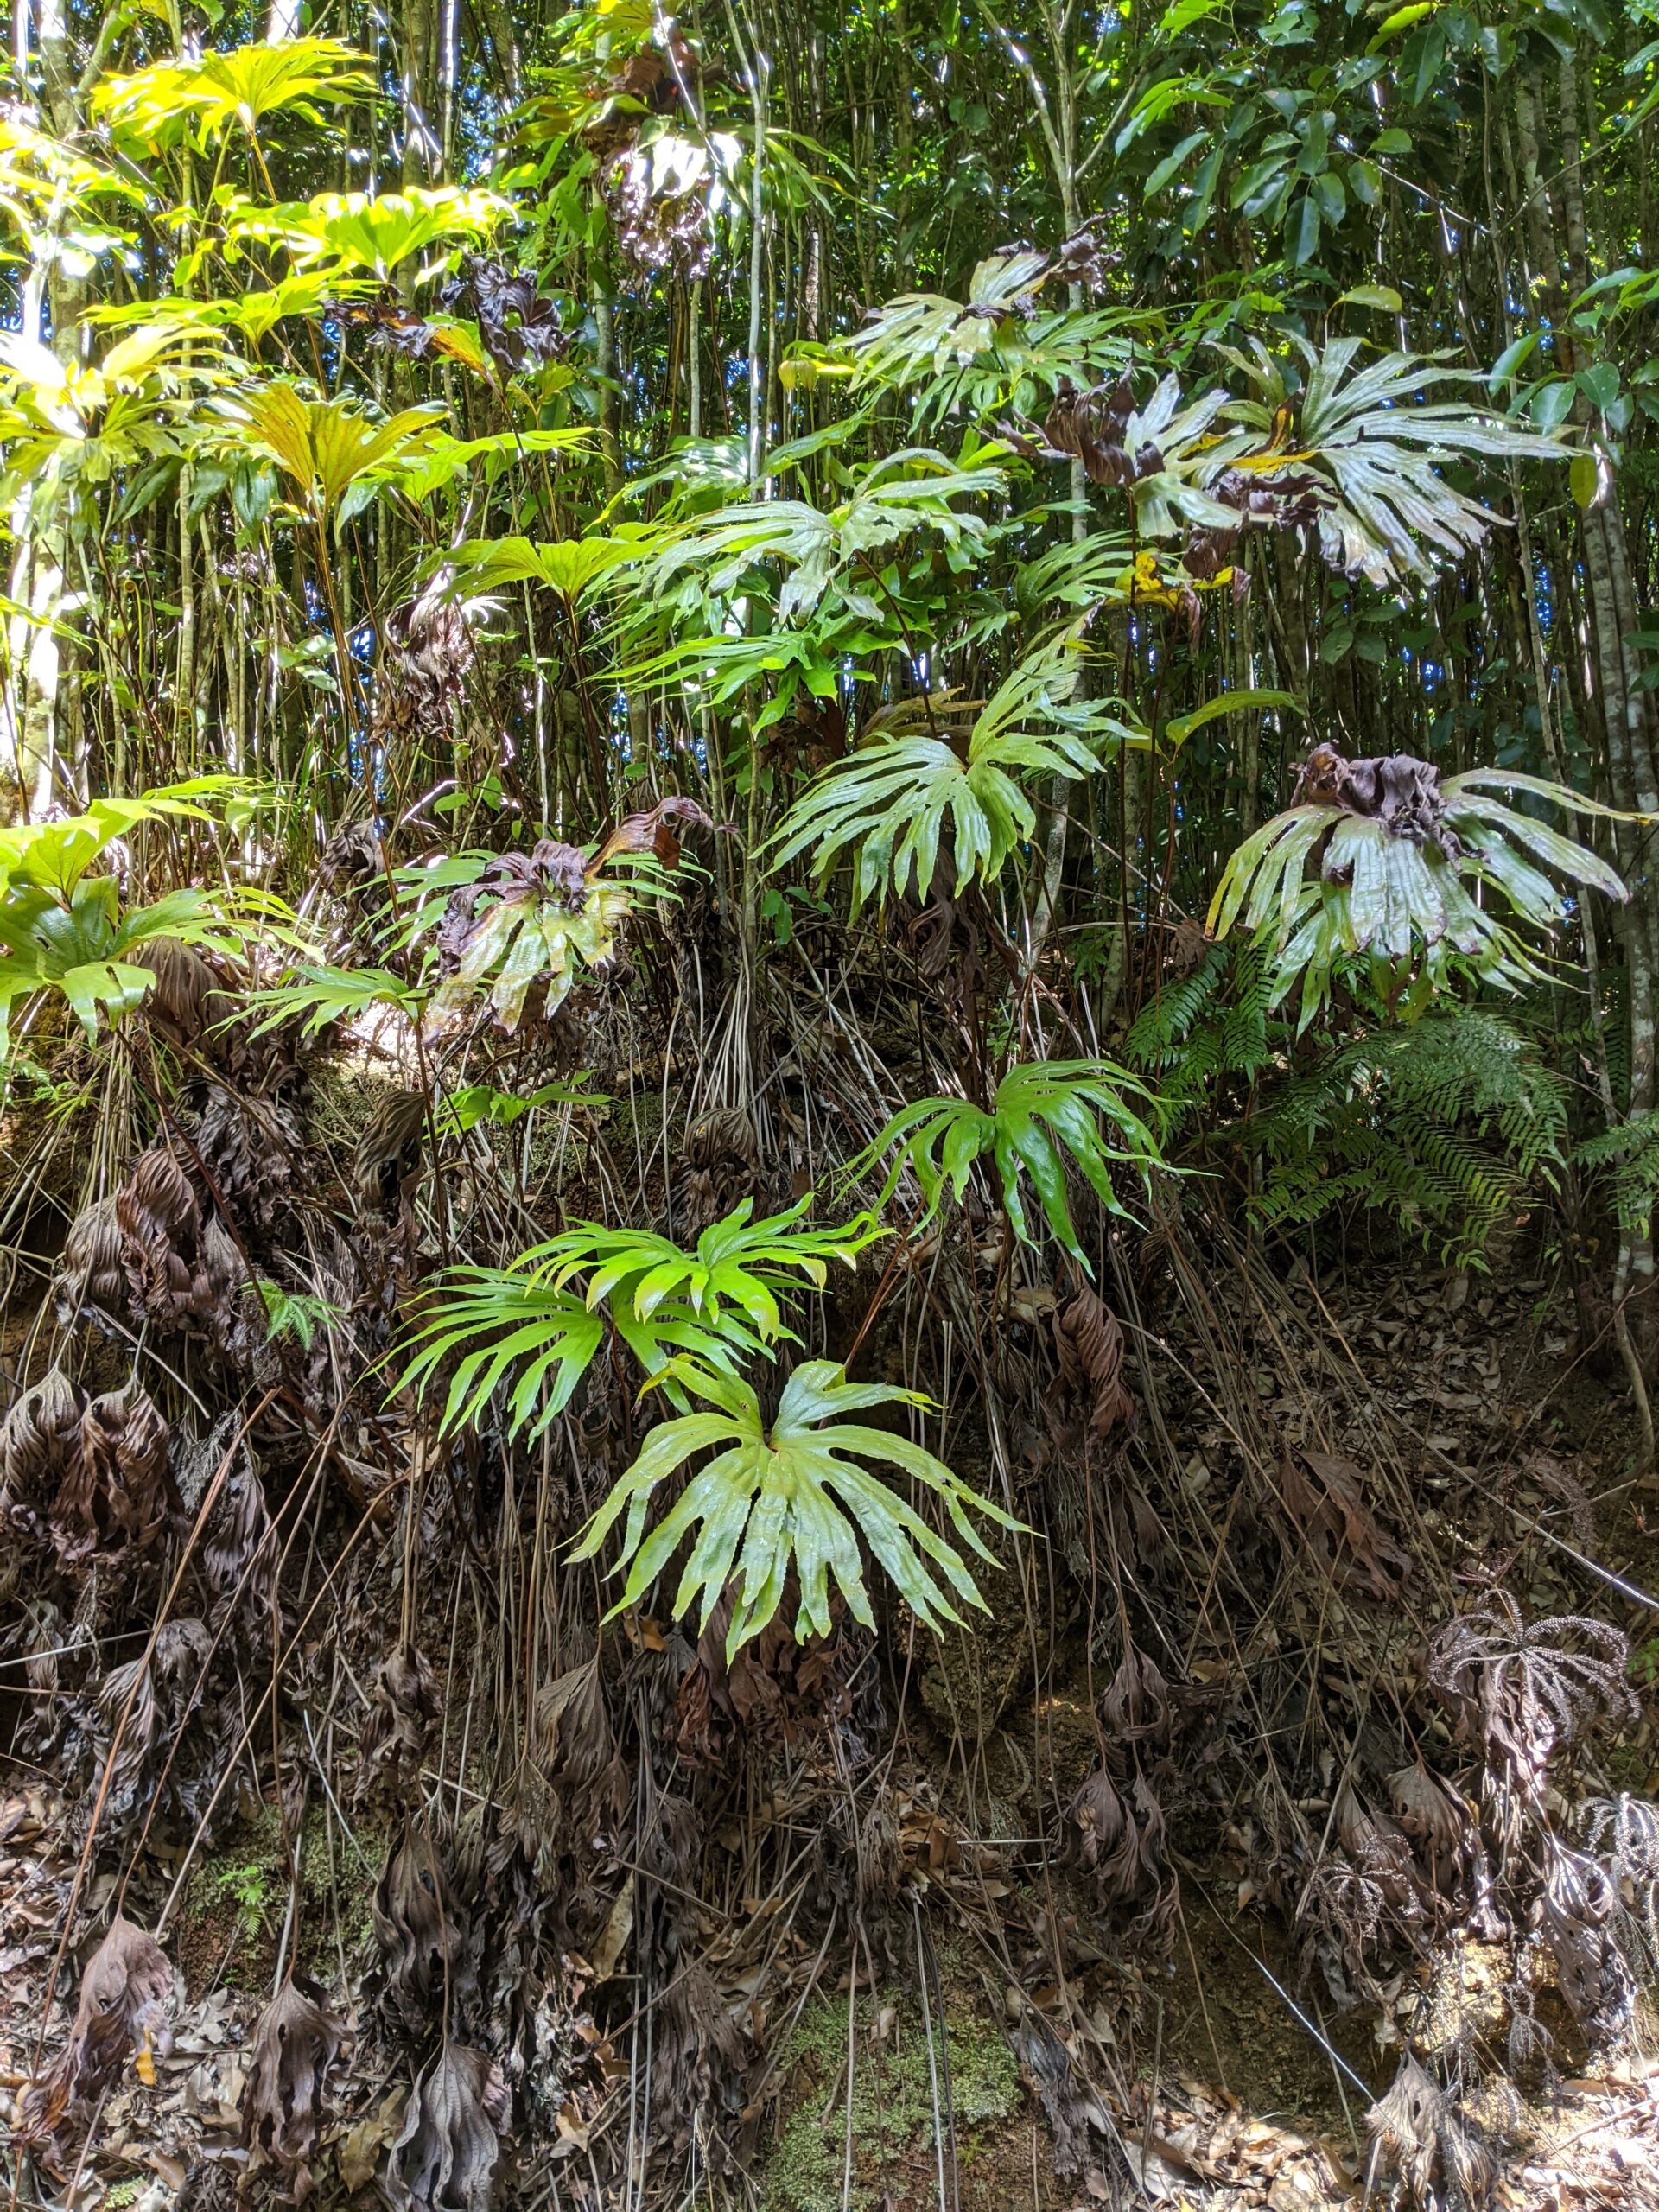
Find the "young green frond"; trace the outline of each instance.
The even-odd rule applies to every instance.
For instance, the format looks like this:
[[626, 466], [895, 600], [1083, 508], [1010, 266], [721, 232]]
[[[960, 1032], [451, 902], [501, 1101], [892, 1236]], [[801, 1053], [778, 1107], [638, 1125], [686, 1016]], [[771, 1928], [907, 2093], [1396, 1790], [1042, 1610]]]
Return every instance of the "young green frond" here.
[[379, 1009], [396, 1009], [410, 1020], [418, 1019], [429, 995], [424, 989], [392, 971], [379, 968], [345, 969], [305, 965], [283, 983], [249, 993], [244, 1003], [248, 1010], [261, 1010], [264, 1015], [252, 1033], [260, 1036], [290, 1021], [300, 1020], [303, 1036], [314, 1036], [334, 1021], [353, 1019]]
[[633, 573], [632, 594], [644, 606], [689, 592], [700, 606], [729, 598], [765, 563], [789, 570], [778, 592], [779, 621], [813, 611], [831, 583], [859, 560], [886, 552], [904, 537], [925, 531], [947, 547], [982, 544], [988, 527], [983, 518], [951, 503], [1001, 493], [1006, 481], [1002, 468], [990, 465], [963, 465], [931, 448], [912, 448], [887, 455], [867, 468], [845, 500], [827, 511], [793, 499], [718, 508], [684, 524]]
[[[1471, 399], [1423, 399], [1433, 386], [1469, 386], [1484, 380], [1416, 355], [1391, 352], [1353, 372], [1363, 340], [1346, 335], [1318, 350], [1305, 340], [1291, 339], [1306, 374], [1299, 403], [1293, 400], [1282, 368], [1257, 341], [1249, 356], [1224, 348], [1262, 395], [1230, 407], [1229, 416], [1269, 438], [1279, 410], [1296, 404], [1294, 448], [1272, 464], [1274, 469], [1293, 468], [1314, 491], [1321, 547], [1332, 567], [1386, 587], [1408, 576], [1433, 577], [1437, 555], [1456, 559], [1480, 545], [1495, 520], [1490, 511], [1445, 480], [1444, 466], [1462, 460], [1510, 461], [1567, 457], [1561, 445]], [[1217, 449], [1204, 480], [1212, 486], [1229, 467], [1255, 467], [1267, 456], [1241, 456], [1232, 443]]]
[[[1020, 1525], [1001, 1508], [972, 1490], [933, 1455], [908, 1439], [843, 1418], [879, 1404], [926, 1405], [920, 1392], [847, 1382], [844, 1370], [826, 1360], [803, 1363], [785, 1382], [776, 1420], [768, 1432], [754, 1390], [742, 1377], [677, 1359], [662, 1378], [711, 1410], [683, 1414], [652, 1429], [639, 1458], [600, 1507], [577, 1543], [575, 1558], [597, 1557], [614, 1526], [626, 1516], [615, 1572], [627, 1571], [618, 1608], [639, 1602], [684, 1542], [690, 1545], [671, 1606], [677, 1618], [696, 1610], [701, 1629], [729, 1586], [735, 1592], [726, 1649], [729, 1659], [775, 1617], [792, 1570], [799, 1590], [796, 1638], [830, 1631], [832, 1581], [859, 1622], [874, 1625], [861, 1547], [861, 1537], [918, 1618], [932, 1629], [962, 1620], [959, 1605], [988, 1611], [962, 1554], [866, 1463], [893, 1468], [933, 1496], [963, 1545], [989, 1564], [997, 1563], [969, 1518], [976, 1514], [1006, 1529]], [[696, 1456], [714, 1452], [648, 1535], [645, 1522], [658, 1488]]]
[[1157, 1096], [1145, 1083], [1110, 1061], [1079, 1061], [1016, 1065], [1002, 1079], [988, 1112], [965, 1100], [924, 1100], [903, 1109], [847, 1170], [855, 1179], [885, 1159], [888, 1163], [880, 1202], [889, 1201], [906, 1169], [915, 1176], [930, 1219], [948, 1192], [960, 1203], [976, 1165], [988, 1162], [1010, 1224], [1022, 1242], [1035, 1243], [1022, 1189], [1027, 1179], [1035, 1191], [1047, 1230], [1073, 1258], [1088, 1266], [1073, 1224], [1066, 1185], [1067, 1162], [1077, 1168], [1103, 1205], [1116, 1215], [1126, 1213], [1111, 1180], [1110, 1167], [1128, 1166], [1142, 1180], [1164, 1161], [1148, 1116], [1156, 1111]]
[[[776, 869], [810, 852], [814, 876], [822, 882], [846, 854], [853, 858], [853, 907], [907, 888], [926, 899], [944, 849], [950, 854], [956, 885], [995, 880], [1017, 845], [1034, 833], [1037, 813], [1023, 782], [1033, 775], [1088, 776], [1100, 767], [1099, 747], [1109, 735], [1120, 743], [1122, 727], [1109, 704], [1080, 696], [1083, 641], [1074, 626], [1036, 650], [1017, 665], [972, 721], [964, 746], [954, 728], [970, 709], [957, 702], [907, 702], [908, 723], [896, 728], [891, 721], [854, 753], [828, 767], [795, 804], [777, 833], [772, 866]], [[931, 719], [925, 734], [913, 724]]]
[[855, 1268], [860, 1253], [885, 1232], [866, 1217], [832, 1230], [800, 1227], [810, 1195], [783, 1214], [753, 1222], [751, 1200], [704, 1231], [690, 1252], [652, 1231], [580, 1223], [521, 1255], [506, 1268], [463, 1267], [446, 1278], [410, 1343], [420, 1346], [399, 1387], [424, 1384], [452, 1357], [461, 1355], [448, 1392], [443, 1424], [449, 1429], [480, 1421], [499, 1386], [512, 1379], [506, 1426], [538, 1435], [563, 1408], [605, 1339], [607, 1322], [649, 1377], [683, 1356], [724, 1370], [791, 1336], [781, 1302], [805, 1288], [822, 1289], [832, 1262]]

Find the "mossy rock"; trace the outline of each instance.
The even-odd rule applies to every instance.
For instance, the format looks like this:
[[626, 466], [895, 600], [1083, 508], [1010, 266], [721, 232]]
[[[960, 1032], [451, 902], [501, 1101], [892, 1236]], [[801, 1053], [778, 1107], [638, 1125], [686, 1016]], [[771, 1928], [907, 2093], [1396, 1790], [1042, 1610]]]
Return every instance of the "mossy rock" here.
[[[913, 1991], [856, 1999], [850, 2212], [874, 2212], [885, 2199], [899, 2205], [933, 2202], [936, 2195], [935, 2075], [940, 2111], [946, 2095], [935, 2018], [932, 2066], [918, 1998]], [[785, 2070], [789, 2113], [763, 2170], [765, 2212], [842, 2212], [847, 2135], [846, 2070], [849, 2039], [847, 2000], [823, 1997], [807, 2007], [791, 2039]], [[1020, 2109], [1023, 2096], [1017, 2063], [1001, 2024], [957, 2010], [947, 2029], [950, 2094], [958, 2168], [967, 2202], [974, 2164], [996, 2126]]]
[[[268, 1984], [275, 1965], [289, 1901], [289, 1878], [279, 1815], [275, 1807], [263, 1804], [238, 1821], [218, 1849], [199, 1859], [189, 1878], [181, 1930], [181, 1952], [193, 2000], [198, 2000], [220, 1975], [230, 1986], [259, 1991]], [[370, 1904], [378, 1868], [385, 1857], [390, 1823], [372, 1820], [356, 1826], [357, 1839], [370, 1864], [365, 1871], [335, 1826], [332, 1871], [324, 1814], [315, 1807], [308, 1808], [300, 1841], [297, 1963], [327, 1982], [336, 1972], [341, 1948], [348, 1959], [365, 1947], [372, 1932]]]

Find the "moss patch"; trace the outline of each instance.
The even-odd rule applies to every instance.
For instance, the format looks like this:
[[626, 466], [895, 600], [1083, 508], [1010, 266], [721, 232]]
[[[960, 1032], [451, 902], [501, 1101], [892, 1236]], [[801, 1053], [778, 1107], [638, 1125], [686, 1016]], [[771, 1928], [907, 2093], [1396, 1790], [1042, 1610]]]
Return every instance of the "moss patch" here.
[[[219, 1849], [200, 1859], [190, 1877], [181, 1932], [181, 1953], [192, 2001], [199, 2001], [220, 1975], [229, 1986], [257, 1991], [270, 1983], [289, 1904], [289, 1874], [276, 1808], [264, 1804], [237, 1823]], [[334, 1975], [341, 1948], [349, 1960], [364, 1948], [372, 1931], [370, 1906], [376, 1875], [362, 1867], [336, 1825], [331, 1871], [327, 1815], [314, 1806], [308, 1809], [298, 1853], [297, 1964], [327, 1981]], [[355, 1827], [359, 1844], [375, 1870], [385, 1857], [387, 1822], [372, 1820]]]
[[[896, 2205], [931, 2200], [936, 2186], [933, 2082], [919, 2002], [914, 1993], [890, 1993], [856, 2004], [856, 2060], [852, 2103], [853, 2212], [874, 2212], [885, 2195]], [[787, 2063], [789, 2115], [765, 2167], [766, 2212], [841, 2212], [847, 2125], [846, 2072], [849, 2037], [846, 2001], [825, 1998], [808, 2006], [791, 2038]], [[950, 2094], [958, 2164], [964, 2183], [990, 2129], [1018, 2109], [1022, 2095], [1016, 2062], [1000, 2025], [958, 2009], [948, 2027]], [[938, 2067], [938, 2021], [934, 2024], [934, 2069]], [[945, 2094], [943, 2072], [938, 2088], [942, 2109]]]

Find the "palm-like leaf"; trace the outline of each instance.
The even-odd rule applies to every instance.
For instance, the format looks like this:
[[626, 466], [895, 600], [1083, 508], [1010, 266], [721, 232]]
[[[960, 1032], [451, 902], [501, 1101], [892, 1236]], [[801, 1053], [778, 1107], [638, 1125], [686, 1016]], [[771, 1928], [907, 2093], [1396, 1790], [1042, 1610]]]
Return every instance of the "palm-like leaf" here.
[[[775, 868], [810, 851], [814, 874], [822, 880], [849, 850], [855, 855], [853, 909], [870, 898], [912, 885], [918, 899], [928, 896], [947, 828], [957, 884], [994, 880], [1016, 845], [1033, 833], [1037, 816], [1021, 780], [1033, 774], [1089, 775], [1100, 766], [1097, 747], [1105, 737], [1138, 741], [1104, 703], [1080, 696], [1083, 641], [1075, 628], [1065, 631], [1020, 662], [982, 709], [947, 701], [932, 707], [927, 732], [887, 721], [856, 752], [827, 769], [791, 810], [777, 835]], [[942, 733], [973, 715], [965, 744]], [[912, 724], [925, 709], [914, 701], [905, 710]]]
[[446, 186], [428, 189], [411, 188], [398, 193], [326, 193], [305, 201], [273, 207], [251, 201], [242, 203], [226, 225], [221, 251], [255, 243], [283, 250], [296, 270], [325, 269], [334, 274], [359, 272], [385, 281], [402, 264], [436, 245], [449, 246], [481, 238], [511, 213], [511, 203], [496, 193], [475, 188]]
[[[795, 1636], [830, 1632], [831, 1580], [859, 1621], [874, 1626], [863, 1569], [861, 1536], [918, 1618], [931, 1628], [962, 1619], [957, 1603], [988, 1611], [961, 1554], [865, 1463], [892, 1466], [929, 1491], [941, 1503], [960, 1540], [987, 1562], [996, 1563], [969, 1516], [977, 1514], [1006, 1529], [1018, 1526], [1008, 1514], [970, 1489], [927, 1450], [903, 1437], [843, 1417], [882, 1404], [925, 1405], [921, 1393], [847, 1381], [843, 1370], [827, 1361], [804, 1362], [785, 1384], [776, 1421], [767, 1431], [754, 1391], [741, 1377], [680, 1361], [669, 1371], [683, 1393], [712, 1410], [689, 1413], [654, 1428], [633, 1466], [613, 1490], [586, 1529], [574, 1555], [593, 1558], [626, 1513], [618, 1569], [628, 1568], [620, 1605], [641, 1599], [686, 1539], [693, 1540], [671, 1607], [677, 1618], [700, 1605], [701, 1626], [733, 1580], [736, 1583], [727, 1650], [730, 1657], [776, 1616], [792, 1567], [801, 1592]], [[645, 1519], [658, 1488], [696, 1454], [715, 1452], [648, 1536]]]
[[180, 890], [124, 912], [117, 876], [87, 874], [93, 862], [139, 824], [169, 820], [211, 821], [210, 804], [245, 802], [250, 788], [238, 778], [209, 776], [127, 799], [99, 799], [84, 816], [0, 830], [0, 1059], [4, 1057], [10, 1010], [16, 1001], [48, 990], [60, 991], [91, 1039], [105, 1020], [114, 1020], [139, 1004], [155, 982], [154, 973], [131, 956], [162, 937], [234, 955], [245, 950], [246, 921], [287, 910], [251, 892]]
[[528, 1250], [505, 1268], [470, 1267], [456, 1270], [411, 1342], [421, 1347], [403, 1377], [403, 1387], [424, 1383], [449, 1359], [461, 1354], [445, 1402], [447, 1428], [480, 1421], [499, 1386], [512, 1377], [506, 1419], [511, 1433], [529, 1427], [537, 1436], [562, 1410], [605, 1339], [607, 1318], [647, 1374], [654, 1376], [683, 1355], [724, 1369], [791, 1336], [779, 1302], [806, 1287], [822, 1289], [830, 1262], [855, 1267], [858, 1253], [883, 1232], [864, 1219], [827, 1231], [799, 1227], [810, 1197], [781, 1215], [753, 1221], [750, 1200], [703, 1232], [690, 1252], [650, 1231], [580, 1224]]
[[930, 448], [916, 448], [887, 455], [868, 468], [846, 500], [826, 511], [791, 499], [742, 504], [715, 511], [684, 525], [638, 570], [633, 589], [641, 603], [649, 606], [690, 584], [699, 601], [728, 597], [762, 563], [779, 563], [790, 570], [779, 593], [779, 619], [811, 612], [834, 579], [862, 557], [884, 551], [923, 528], [949, 546], [983, 543], [988, 525], [979, 515], [957, 511], [952, 501], [1001, 492], [1006, 481], [1001, 468], [988, 465], [963, 466]]
[[[1436, 554], [1456, 558], [1479, 545], [1495, 519], [1489, 511], [1447, 482], [1439, 470], [1448, 461], [1562, 459], [1560, 444], [1465, 398], [1425, 400], [1421, 395], [1436, 385], [1469, 385], [1484, 380], [1414, 355], [1392, 352], [1350, 375], [1363, 341], [1354, 335], [1334, 340], [1321, 352], [1305, 340], [1293, 340], [1307, 371], [1291, 442], [1295, 449], [1250, 457], [1227, 440], [1211, 454], [1204, 480], [1212, 483], [1227, 467], [1264, 466], [1268, 486], [1276, 468], [1291, 468], [1325, 487], [1319, 523], [1322, 548], [1332, 566], [1386, 587], [1408, 575], [1433, 576]], [[1258, 344], [1252, 357], [1231, 355], [1263, 395], [1229, 409], [1230, 417], [1264, 434], [1292, 402], [1281, 366]]]
[[1516, 919], [1535, 932], [1545, 933], [1563, 918], [1564, 898], [1545, 869], [1621, 900], [1627, 895], [1618, 874], [1593, 851], [1487, 793], [1486, 785], [1523, 790], [1566, 810], [1605, 815], [1609, 810], [1560, 785], [1501, 770], [1476, 770], [1440, 785], [1444, 823], [1462, 849], [1450, 857], [1435, 841], [1395, 834], [1383, 820], [1325, 804], [1295, 805], [1262, 826], [1230, 855], [1211, 903], [1208, 927], [1217, 938], [1242, 923], [1277, 954], [1274, 1003], [1301, 981], [1304, 1026], [1328, 996], [1333, 969], [1344, 959], [1368, 954], [1393, 999], [1410, 984], [1422, 1001], [1449, 981], [1459, 960], [1485, 981], [1511, 989], [1547, 973], [1535, 950], [1484, 901], [1495, 892]]
[[301, 505], [318, 524], [341, 523], [381, 481], [416, 463], [433, 444], [435, 425], [443, 410], [434, 405], [416, 406], [380, 422], [345, 400], [310, 399], [288, 382], [275, 381], [223, 406], [227, 425], [223, 442], [233, 451], [252, 451], [270, 457], [294, 486]]
[[291, 1021], [299, 1021], [304, 1036], [314, 1036], [332, 1022], [363, 1016], [375, 1011], [396, 1009], [411, 1020], [418, 1020], [426, 1003], [426, 989], [391, 970], [377, 967], [353, 969], [308, 965], [300, 967], [283, 982], [247, 994], [244, 1002], [247, 1011], [260, 1011], [263, 1017], [253, 1033], [258, 1036]]
[[226, 52], [208, 52], [198, 59], [163, 61], [130, 75], [106, 79], [92, 93], [93, 111], [121, 139], [146, 149], [175, 144], [186, 137], [211, 137], [234, 124], [251, 136], [268, 116], [283, 110], [316, 124], [322, 120], [320, 103], [337, 104], [374, 95], [378, 83], [368, 59], [337, 39], [298, 37], [273, 42], [251, 42]]
[[626, 537], [591, 535], [581, 538], [540, 543], [518, 535], [488, 540], [467, 540], [454, 549], [450, 559], [457, 576], [486, 592], [520, 582], [544, 587], [574, 603], [624, 562], [639, 557], [639, 548]]
[[1022, 1063], [1003, 1077], [988, 1111], [963, 1099], [925, 1099], [900, 1111], [867, 1150], [849, 1163], [849, 1174], [860, 1176], [880, 1160], [889, 1160], [881, 1202], [890, 1199], [905, 1169], [915, 1175], [930, 1218], [948, 1191], [959, 1202], [977, 1163], [990, 1161], [1008, 1221], [1021, 1241], [1034, 1243], [1022, 1192], [1022, 1178], [1029, 1177], [1050, 1231], [1071, 1255], [1087, 1266], [1072, 1221], [1066, 1186], [1066, 1164], [1072, 1162], [1109, 1211], [1124, 1213], [1109, 1172], [1114, 1164], [1131, 1166], [1142, 1178], [1162, 1161], [1158, 1142], [1147, 1118], [1156, 1099], [1146, 1084], [1110, 1061]]

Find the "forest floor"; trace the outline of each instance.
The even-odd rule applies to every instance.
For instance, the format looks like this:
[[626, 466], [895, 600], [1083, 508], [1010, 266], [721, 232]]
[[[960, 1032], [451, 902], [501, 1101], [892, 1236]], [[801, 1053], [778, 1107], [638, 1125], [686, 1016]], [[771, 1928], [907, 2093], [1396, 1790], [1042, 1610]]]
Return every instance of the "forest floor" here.
[[[1300, 1965], [1293, 1929], [1254, 1886], [1238, 1836], [1226, 1827], [1170, 1836], [1179, 1897], [1163, 1945], [1133, 1947], [1101, 1918], [1080, 1870], [1056, 1860], [1046, 1808], [1064, 1804], [1090, 1757], [1086, 1686], [1051, 1673], [1024, 1753], [1012, 1719], [1023, 1659], [1014, 1630], [985, 1629], [976, 1682], [1002, 1669], [988, 1724], [962, 1742], [963, 1696], [946, 1654], [918, 1683], [908, 1766], [894, 1768], [895, 1844], [906, 1884], [855, 1981], [847, 1957], [810, 1953], [766, 1983], [745, 1943], [778, 1901], [747, 1897], [715, 1937], [731, 1961], [721, 1992], [737, 2005], [749, 1974], [745, 2031], [770, 2053], [725, 2186], [765, 2212], [1058, 2211], [1118, 2196], [1107, 2174], [1127, 2166], [1152, 2202], [1307, 2212], [1362, 2201], [1366, 2178], [1364, 2111], [1394, 2078], [1405, 2023], [1471, 2064], [1465, 2104], [1497, 2153], [1495, 2202], [1510, 2212], [1659, 2207], [1659, 2030], [1649, 2008], [1617, 2058], [1589, 2058], [1560, 2007], [1543, 2003], [1557, 2039], [1549, 2078], [1511, 2079], [1483, 2034], [1497, 2024], [1490, 1963], [1472, 1942], [1427, 1969], [1401, 1971], [1376, 2001], [1344, 2015]], [[1537, 1275], [1466, 1278], [1397, 1260], [1318, 1287], [1332, 1325], [1364, 1370], [1377, 1408], [1440, 1462], [1446, 1516], [1480, 1494], [1540, 1526], [1568, 1501], [1552, 1552], [1594, 1553], [1605, 1614], [1630, 1632], [1646, 1713], [1619, 1748], [1613, 1786], [1649, 1793], [1659, 1778], [1659, 1611], [1638, 1595], [1659, 1585], [1659, 1506], [1652, 1484], [1632, 1482], [1630, 1430], [1617, 1382], [1588, 1371]], [[85, 2208], [228, 2206], [246, 2159], [240, 2120], [253, 2026], [289, 1952], [358, 2010], [372, 1943], [367, 1904], [387, 1838], [372, 1815], [305, 1823], [293, 1927], [277, 1818], [251, 1767], [238, 1819], [188, 1871], [168, 1948], [179, 1979], [172, 2048], [124, 2077], [99, 2108], [70, 2182], [17, 2200]], [[52, 1779], [11, 1761], [0, 1787], [0, 2093], [19, 2098], [41, 2039], [41, 1992], [55, 1955], [76, 1858]], [[368, 2202], [403, 2106], [393, 2082], [344, 2072], [337, 2083], [314, 2203]], [[589, 2125], [571, 2126], [568, 2162], [520, 2183], [509, 2163], [498, 2177], [497, 2207], [622, 2206], [581, 2182]], [[149, 1925], [181, 1860], [183, 1842], [156, 1839], [128, 1909]], [[1058, 2042], [1085, 2063], [1092, 2100], [1058, 2090], [1043, 2055]], [[67, 2032], [77, 1979], [71, 1959], [44, 2026], [48, 2055]], [[1054, 2145], [1071, 2133], [1093, 2145], [1071, 2180], [1055, 2179]], [[1520, 1458], [1519, 1438], [1533, 1453], [1519, 1486], [1495, 1479]], [[96, 1912], [112, 1885], [104, 1876], [85, 1902]], [[1176, 1443], [1204, 1452], [1198, 1428]]]

